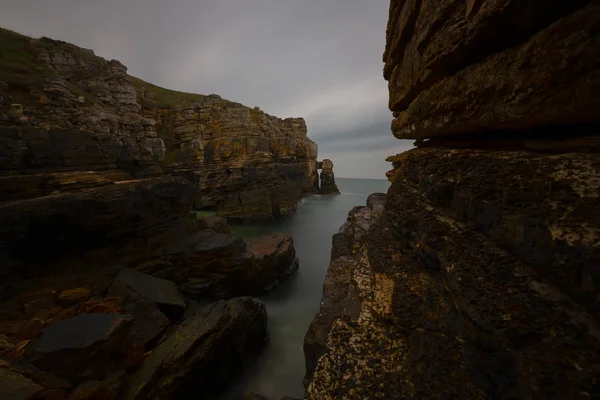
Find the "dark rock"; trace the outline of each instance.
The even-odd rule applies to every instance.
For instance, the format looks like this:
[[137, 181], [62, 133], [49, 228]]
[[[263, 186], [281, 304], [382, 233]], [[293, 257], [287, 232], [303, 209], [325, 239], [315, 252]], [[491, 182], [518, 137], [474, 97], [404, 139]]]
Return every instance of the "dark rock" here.
[[532, 128], [561, 124], [598, 122], [600, 83], [594, 66], [599, 59], [596, 33], [600, 22], [600, 4], [583, 0], [569, 2], [532, 0], [522, 3], [503, 2], [483, 5], [478, 1], [466, 2], [453, 0], [418, 2], [397, 0], [391, 3], [385, 55], [385, 77], [389, 81], [390, 107], [396, 118], [391, 126], [396, 137], [422, 139], [436, 136], [476, 132], [485, 136], [491, 128], [503, 133], [512, 130], [525, 137]]
[[118, 296], [125, 298], [135, 296], [140, 298], [157, 304], [161, 311], [171, 319], [176, 320], [180, 318], [186, 306], [186, 302], [174, 283], [167, 280], [154, 277], [132, 269], [124, 269], [119, 273], [109, 291], [109, 295]]
[[35, 398], [43, 393], [45, 389], [31, 380], [16, 372], [4, 366], [0, 360], [0, 398], [10, 400], [28, 400]]
[[127, 336], [123, 339], [120, 347], [126, 351], [124, 367], [131, 367], [142, 362], [145, 357], [145, 353], [149, 350], [149, 346], [169, 325], [170, 321], [159, 309], [156, 303], [151, 301], [139, 299], [133, 299], [125, 306], [124, 313], [132, 318], [132, 320], [129, 326]]
[[78, 309], [79, 314], [87, 313], [88, 314], [97, 313], [118, 314], [123, 312], [124, 306], [124, 299], [120, 297], [116, 296], [108, 296], [102, 299], [91, 299], [81, 304]]
[[37, 319], [30, 319], [32, 320], [22, 319], [24, 320], [4, 321], [0, 322], [0, 334], [2, 334], [9, 338], [12, 342], [16, 343], [20, 341], [30, 339], [37, 335], [44, 327], [44, 321]]
[[266, 336], [266, 311], [264, 306], [259, 300], [245, 297], [213, 303], [203, 308], [182, 323], [180, 327], [155, 349], [139, 368], [129, 377], [129, 388], [123, 399], [144, 399], [159, 396], [166, 398], [189, 399], [209, 399], [219, 394], [226, 384], [240, 374], [247, 359], [261, 347]]
[[44, 309], [48, 309], [53, 307], [55, 302], [53, 298], [49, 297], [42, 297], [37, 299], [36, 299], [24, 304], [23, 309], [25, 314], [30, 318], [34, 316]]
[[33, 301], [44, 299], [48, 299], [53, 304], [57, 296], [57, 292], [53, 289], [48, 288], [37, 291], [24, 293], [18, 297], [18, 301], [22, 309], [24, 310], [25, 305]]
[[63, 291], [59, 294], [57, 299], [57, 303], [64, 306], [71, 306], [76, 305], [85, 301], [88, 300], [91, 294], [91, 290], [87, 288], [76, 288], [72, 289]]
[[[111, 367], [117, 348], [121, 343], [130, 319], [117, 314], [94, 313], [96, 314], [83, 314], [64, 320], [52, 323], [41, 332], [41, 336], [30, 343], [26, 350], [27, 357], [35, 366], [53, 371], [57, 376], [76, 382], [81, 379], [95, 379], [102, 378]], [[62, 362], [57, 363], [57, 356]]]
[[102, 381], [88, 381], [83, 383], [76, 387], [74, 391], [69, 395], [68, 400], [109, 400], [116, 399], [110, 395], [104, 386]]

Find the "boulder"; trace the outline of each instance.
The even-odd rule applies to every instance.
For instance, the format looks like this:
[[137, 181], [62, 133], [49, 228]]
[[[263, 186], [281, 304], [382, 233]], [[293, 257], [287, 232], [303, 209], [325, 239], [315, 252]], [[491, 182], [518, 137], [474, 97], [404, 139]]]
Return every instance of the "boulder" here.
[[246, 240], [247, 248], [252, 255], [252, 267], [247, 270], [244, 280], [247, 286], [247, 293], [258, 293], [259, 290], [265, 292], [272, 289], [285, 280], [294, 272], [298, 269], [299, 265], [294, 246], [293, 239], [290, 235], [280, 233], [273, 235], [250, 239]]
[[193, 238], [198, 243], [180, 244], [185, 248], [173, 254], [171, 258], [181, 275], [181, 287], [185, 294], [198, 299], [215, 298], [229, 298], [242, 295], [256, 295], [269, 290], [288, 277], [298, 268], [298, 261], [296, 257], [292, 239], [289, 235], [279, 234], [244, 241], [237, 237], [209, 232], [202, 232]]
[[249, 358], [261, 347], [266, 336], [266, 308], [259, 300], [247, 297], [243, 297], [209, 304], [187, 319], [164, 341], [154, 350], [138, 369], [129, 378], [127, 391], [123, 399], [144, 399], [156, 397], [168, 399], [209, 399], [219, 394], [225, 386], [239, 375]]
[[161, 311], [166, 315], [173, 320], [179, 319], [186, 307], [186, 301], [173, 282], [159, 278], [131, 269], [122, 269], [109, 289], [109, 295], [114, 296], [119, 296], [125, 298], [139, 298], [157, 304]]

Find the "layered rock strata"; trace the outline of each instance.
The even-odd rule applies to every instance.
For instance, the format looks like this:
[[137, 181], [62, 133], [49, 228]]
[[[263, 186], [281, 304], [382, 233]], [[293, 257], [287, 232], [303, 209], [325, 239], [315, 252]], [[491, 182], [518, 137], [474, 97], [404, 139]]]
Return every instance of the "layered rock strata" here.
[[217, 216], [203, 217], [193, 209], [209, 206], [224, 216], [247, 217], [279, 216], [293, 211], [302, 194], [316, 191], [316, 145], [307, 138], [303, 119], [282, 120], [214, 96], [206, 97], [164, 90], [128, 76], [122, 63], [97, 58], [92, 51], [48, 39], [34, 40], [0, 29], [3, 48], [0, 55], [0, 208], [0, 398], [79, 399], [212, 398], [217, 396], [261, 346], [266, 335], [266, 311], [259, 299], [237, 296], [256, 295], [274, 287], [299, 267], [291, 236], [274, 235], [246, 241], [230, 235], [226, 219]]
[[[108, 61], [94, 55], [93, 51], [45, 38], [33, 40], [2, 29], [0, 35], [10, 48], [0, 67], [4, 72], [0, 98], [0, 125], [20, 128], [2, 133], [0, 144], [2, 175], [26, 175], [83, 170], [88, 171], [122, 170], [137, 178], [166, 174], [186, 177], [198, 190], [195, 200], [195, 206], [215, 208], [218, 214], [240, 218], [278, 216], [293, 212], [302, 194], [317, 192], [317, 145], [306, 136], [307, 130], [304, 120], [300, 118], [281, 119], [269, 115], [258, 109], [227, 101], [216, 95], [204, 96], [166, 90], [127, 75], [127, 68], [116, 60]], [[18, 189], [19, 182], [7, 179], [3, 186]], [[14, 63], [22, 66], [15, 71]]]
[[600, 355], [599, 252], [600, 139], [597, 135], [598, 73], [600, 10], [597, 2], [526, 1], [522, 2], [391, 1], [384, 74], [390, 83], [390, 107], [396, 116], [392, 128], [396, 137], [417, 139], [417, 148], [389, 158], [394, 168], [387, 174], [392, 183], [387, 195], [371, 195], [365, 207], [356, 207], [333, 240], [332, 259], [324, 285], [323, 302], [305, 338], [307, 399], [364, 398], [436, 399], [593, 398], [600, 396], [600, 369], [596, 360]]

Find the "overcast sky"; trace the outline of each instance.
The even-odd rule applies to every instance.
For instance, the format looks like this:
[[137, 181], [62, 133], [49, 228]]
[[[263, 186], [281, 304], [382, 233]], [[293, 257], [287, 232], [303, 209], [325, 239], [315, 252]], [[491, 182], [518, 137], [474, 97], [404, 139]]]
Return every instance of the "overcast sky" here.
[[251, 106], [259, 106], [267, 113], [281, 117], [305, 117], [309, 134], [319, 145], [320, 158], [332, 158], [337, 177], [383, 178], [390, 167], [384, 158], [412, 147], [412, 141], [395, 140], [390, 132], [391, 114], [387, 107], [387, 85], [382, 76], [382, 65], [389, 0], [86, 0], [0, 0], [0, 25], [34, 37], [45, 36], [93, 49], [96, 54], [108, 59], [117, 59], [126, 65], [130, 74], [155, 84], [172, 89], [203, 94], [216, 93], [227, 99]]

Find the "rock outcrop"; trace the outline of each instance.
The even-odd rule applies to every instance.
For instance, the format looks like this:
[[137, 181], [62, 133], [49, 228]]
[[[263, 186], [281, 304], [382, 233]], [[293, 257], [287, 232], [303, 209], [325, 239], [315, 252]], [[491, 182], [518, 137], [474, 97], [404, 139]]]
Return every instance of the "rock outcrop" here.
[[293, 211], [302, 194], [317, 192], [316, 144], [308, 139], [303, 119], [282, 120], [214, 96], [201, 96], [164, 90], [127, 75], [124, 65], [95, 56], [92, 51], [48, 39], [34, 40], [0, 29], [3, 49], [0, 58], [0, 202], [0, 398], [81, 399], [211, 398], [219, 394], [260, 348], [266, 335], [266, 310], [258, 299], [237, 296], [256, 295], [271, 289], [299, 267], [291, 236], [275, 235], [245, 241], [230, 234], [227, 221], [221, 216], [202, 217], [194, 209], [210, 207], [223, 216], [238, 218], [280, 216]]
[[305, 338], [307, 398], [505, 399], [594, 398], [600, 396], [600, 341], [599, 306], [600, 226], [598, 198], [600, 194], [600, 138], [597, 133], [599, 91], [600, 7], [597, 2], [523, 1], [391, 1], [384, 74], [389, 81], [390, 107], [395, 117], [392, 128], [396, 137], [417, 139], [417, 148], [387, 159], [394, 165], [387, 177], [393, 182], [387, 194], [371, 195], [365, 207], [355, 207], [333, 241], [332, 259], [324, 285], [323, 302]]
[[325, 159], [321, 162], [317, 163], [317, 168], [322, 169], [320, 176], [320, 187], [319, 189], [321, 194], [340, 194], [340, 192], [335, 181], [333, 170], [333, 163], [330, 159]]
[[[3, 60], [0, 64], [2, 75], [0, 110], [0, 126], [16, 126], [0, 134], [0, 163], [3, 175], [20, 175], [3, 183], [4, 189], [18, 191], [25, 175], [79, 171], [125, 171], [137, 179], [161, 175], [184, 176], [198, 189], [194, 201], [196, 208], [209, 207], [215, 209], [219, 215], [242, 218], [278, 216], [293, 212], [302, 195], [317, 191], [317, 145], [306, 136], [307, 130], [304, 120], [300, 118], [279, 119], [261, 111], [225, 100], [216, 95], [204, 96], [166, 90], [127, 75], [127, 68], [116, 60], [108, 61], [94, 55], [93, 51], [45, 38], [35, 40], [2, 29], [0, 34], [21, 67], [15, 73], [13, 60]], [[35, 178], [29, 177], [28, 183], [32, 185]]]

